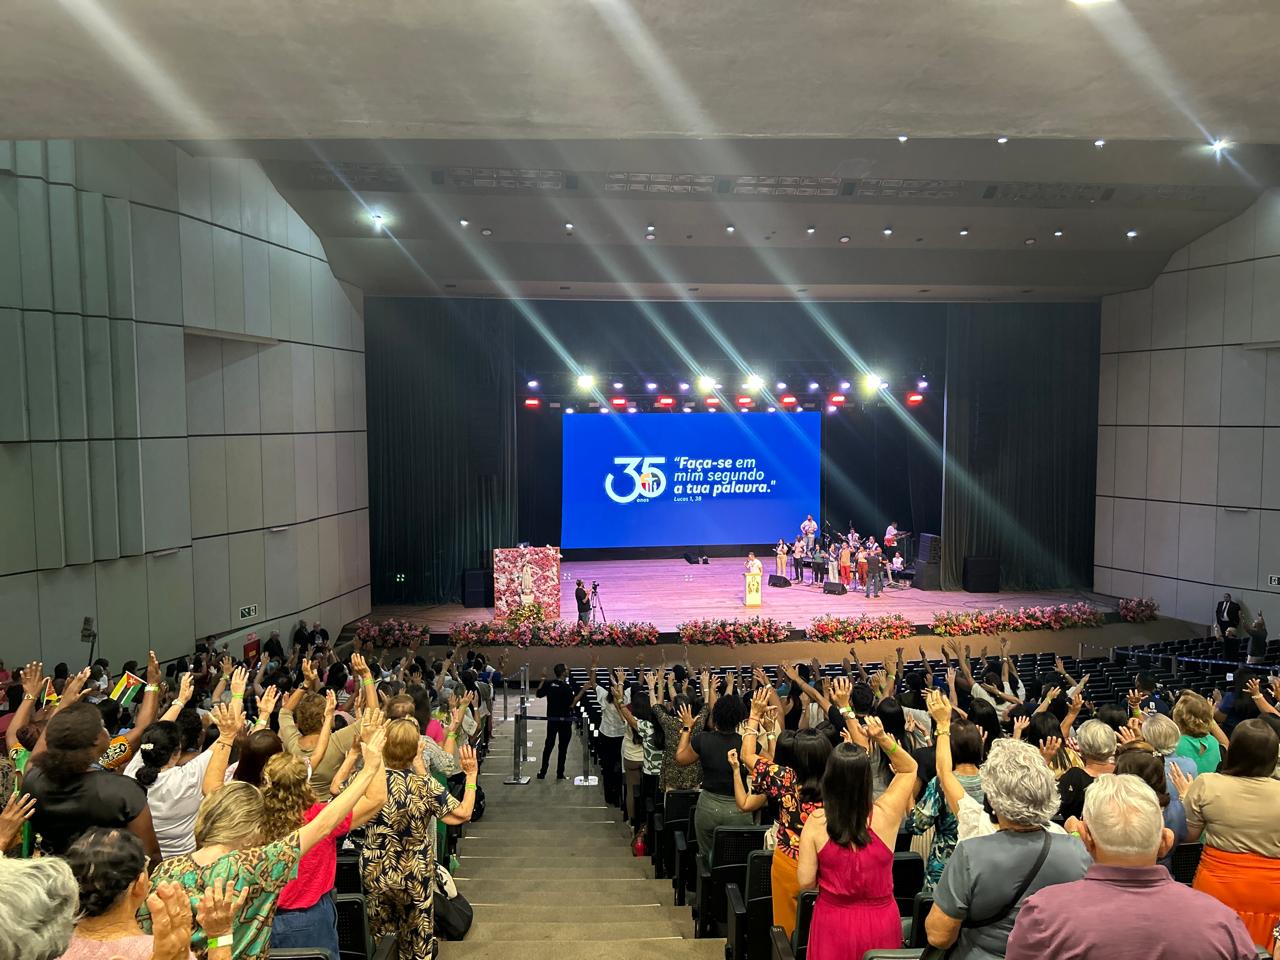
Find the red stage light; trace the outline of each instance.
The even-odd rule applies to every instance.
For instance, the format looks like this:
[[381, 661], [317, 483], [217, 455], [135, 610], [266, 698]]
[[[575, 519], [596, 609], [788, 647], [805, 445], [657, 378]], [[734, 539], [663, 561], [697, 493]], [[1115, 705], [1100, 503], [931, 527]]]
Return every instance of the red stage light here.
[[705, 398], [705, 404], [708, 406], [718, 406], [720, 403], [720, 398], [713, 396], [709, 396]]
[[663, 408], [673, 407], [675, 403], [674, 397], [662, 396], [656, 399], [656, 406]]
[[779, 401], [782, 405], [787, 406], [795, 405], [797, 401], [796, 397], [792, 395], [783, 395]]
[[539, 398], [533, 397], [529, 397], [524, 399], [524, 406], [527, 408], [536, 408], [540, 407], [541, 402]]
[[906, 402], [908, 406], [917, 406], [923, 403], [924, 397], [922, 393], [914, 392], [907, 395]]
[[611, 405], [618, 408], [627, 407], [628, 401], [625, 397], [615, 396], [610, 399]]
[[837, 394], [830, 395], [829, 402], [832, 405], [840, 405], [844, 403], [846, 399], [845, 394]]
[[737, 405], [745, 407], [754, 405], [754, 401], [751, 397], [743, 395], [736, 398]]

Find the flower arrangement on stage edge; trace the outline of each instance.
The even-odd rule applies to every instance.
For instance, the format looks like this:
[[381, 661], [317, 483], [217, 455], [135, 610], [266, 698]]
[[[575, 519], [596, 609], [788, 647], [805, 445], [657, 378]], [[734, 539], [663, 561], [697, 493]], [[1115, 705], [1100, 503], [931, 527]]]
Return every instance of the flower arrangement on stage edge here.
[[1136, 623], [1148, 622], [1157, 619], [1158, 603], [1154, 598], [1127, 598], [1120, 601], [1118, 607], [1121, 618], [1127, 622]]
[[355, 637], [363, 646], [372, 646], [376, 648], [385, 648], [408, 647], [419, 644], [429, 644], [429, 630], [424, 626], [392, 618], [376, 624], [366, 617], [356, 624]]
[[450, 633], [450, 642], [456, 646], [514, 646], [524, 648], [540, 646], [555, 647], [605, 646], [628, 647], [658, 644], [658, 630], [653, 624], [642, 622], [612, 622], [584, 624], [578, 621], [555, 621], [529, 620], [519, 622], [509, 619], [505, 621], [468, 621], [454, 625]]
[[742, 644], [777, 643], [786, 641], [790, 638], [791, 626], [772, 619], [759, 617], [746, 620], [693, 620], [680, 624], [677, 628], [681, 643], [688, 645], [725, 645], [733, 647]]
[[985, 611], [946, 611], [935, 614], [932, 621], [932, 631], [935, 635], [947, 637], [970, 635], [986, 635], [1009, 632], [1101, 627], [1105, 621], [1105, 613], [1083, 601], [1078, 603], [1020, 608], [1014, 612], [1003, 607]]
[[515, 626], [526, 623], [542, 623], [545, 619], [542, 605], [534, 600], [518, 605], [511, 610], [505, 621], [508, 625]]
[[822, 616], [812, 621], [806, 632], [806, 640], [850, 644], [856, 641], [901, 641], [916, 634], [916, 627], [901, 613], [882, 616], [861, 615], [853, 618], [829, 616]]

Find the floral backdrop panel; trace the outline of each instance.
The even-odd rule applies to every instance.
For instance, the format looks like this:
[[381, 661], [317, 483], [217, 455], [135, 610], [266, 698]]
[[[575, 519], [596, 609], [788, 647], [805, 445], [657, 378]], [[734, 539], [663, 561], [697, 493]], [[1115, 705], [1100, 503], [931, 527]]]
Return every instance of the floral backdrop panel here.
[[494, 579], [495, 617], [502, 621], [524, 602], [535, 602], [542, 608], [544, 620], [558, 620], [560, 616], [560, 552], [556, 546], [540, 547], [504, 548], [494, 549]]

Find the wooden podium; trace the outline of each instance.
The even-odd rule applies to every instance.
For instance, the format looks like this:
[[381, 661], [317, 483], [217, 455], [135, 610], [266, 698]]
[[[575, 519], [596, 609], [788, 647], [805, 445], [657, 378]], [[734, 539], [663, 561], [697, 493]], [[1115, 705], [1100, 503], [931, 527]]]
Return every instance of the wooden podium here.
[[744, 575], [744, 607], [759, 607], [762, 603], [762, 572], [752, 571], [745, 571]]

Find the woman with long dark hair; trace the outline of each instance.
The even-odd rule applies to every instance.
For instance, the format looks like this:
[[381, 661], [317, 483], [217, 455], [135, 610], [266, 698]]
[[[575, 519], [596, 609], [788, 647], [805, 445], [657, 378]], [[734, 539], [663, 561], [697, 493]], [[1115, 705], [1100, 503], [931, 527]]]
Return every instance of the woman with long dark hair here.
[[[885, 733], [879, 718], [869, 718], [857, 737], [862, 743], [845, 742], [833, 749], [821, 782], [823, 806], [811, 813], [801, 833], [797, 878], [800, 889], [819, 887], [808, 944], [809, 960], [858, 960], [867, 950], [895, 948], [901, 946], [901, 926], [893, 890], [893, 850], [902, 820], [912, 804], [917, 765], [910, 753]], [[866, 748], [873, 744], [890, 757], [894, 778], [879, 799], [873, 799], [873, 761]]]

